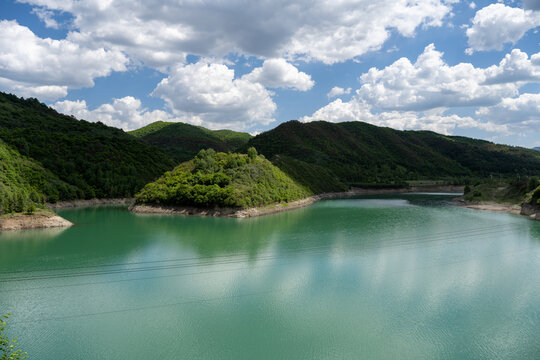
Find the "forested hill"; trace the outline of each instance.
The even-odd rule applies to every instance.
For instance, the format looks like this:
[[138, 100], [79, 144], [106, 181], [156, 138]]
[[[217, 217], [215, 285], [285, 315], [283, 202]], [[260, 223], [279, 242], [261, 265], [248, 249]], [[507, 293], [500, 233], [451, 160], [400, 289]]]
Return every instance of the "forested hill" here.
[[174, 123], [158, 121], [139, 129], [128, 133], [139, 138], [148, 144], [158, 147], [164, 151], [178, 162], [182, 162], [192, 159], [200, 150], [204, 149], [211, 148], [219, 152], [227, 152], [232, 151], [244, 145], [252, 136], [247, 133], [231, 131], [232, 130], [210, 130], [202, 127], [181, 123]]
[[77, 188], [62, 181], [50, 171], [43, 168], [40, 164], [33, 160], [21, 155], [0, 140], [0, 215], [7, 213], [14, 212], [33, 211], [33, 209], [43, 204], [46, 199], [57, 199], [61, 197], [69, 197], [77, 196]]
[[244, 146], [244, 150], [251, 145], [297, 181], [316, 193], [346, 189], [351, 185], [400, 183], [405, 180], [424, 179], [435, 179], [474, 176], [483, 177], [494, 175], [511, 176], [515, 174], [528, 175], [538, 175], [540, 171], [540, 153], [534, 150], [494, 144], [490, 142], [462, 137], [447, 136], [427, 131], [402, 131], [380, 127], [361, 122], [332, 123], [320, 121], [308, 123], [290, 121], [280, 125], [274, 129], [260, 134], [253, 138]]
[[159, 149], [149, 146], [121, 130], [98, 123], [93, 123], [60, 114], [35, 99], [22, 99], [10, 94], [0, 93], [0, 139], [23, 155], [38, 161], [45, 169], [49, 170], [62, 181], [73, 186], [69, 191], [58, 191], [58, 199], [53, 194], [51, 200], [81, 198], [131, 196], [139, 190], [147, 183], [154, 180], [164, 172], [173, 168], [176, 163]]

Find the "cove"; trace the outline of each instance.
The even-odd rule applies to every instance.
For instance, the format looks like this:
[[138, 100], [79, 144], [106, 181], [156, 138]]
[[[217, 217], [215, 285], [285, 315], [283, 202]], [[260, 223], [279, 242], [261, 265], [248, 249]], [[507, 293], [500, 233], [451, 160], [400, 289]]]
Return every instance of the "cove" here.
[[540, 223], [515, 215], [472, 210], [451, 205], [452, 194], [399, 194], [321, 201], [308, 207], [263, 217], [243, 219], [132, 214], [123, 207], [94, 207], [58, 211], [61, 216], [78, 225], [69, 228], [0, 233], [0, 312], [11, 312], [7, 335], [19, 338], [20, 347], [34, 359], [347, 359], [365, 358], [374, 359], [528, 359], [540, 356], [540, 283]]

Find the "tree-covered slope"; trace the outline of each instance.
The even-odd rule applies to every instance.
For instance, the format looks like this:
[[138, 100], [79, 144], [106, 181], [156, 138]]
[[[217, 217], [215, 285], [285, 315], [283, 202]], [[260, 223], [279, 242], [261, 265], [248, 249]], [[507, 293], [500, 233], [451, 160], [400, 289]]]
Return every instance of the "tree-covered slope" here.
[[528, 149], [498, 145], [489, 142], [461, 137], [452, 137], [426, 131], [402, 131], [380, 127], [361, 122], [330, 123], [321, 121], [308, 123], [290, 121], [251, 139], [243, 148], [253, 146], [298, 182], [315, 192], [341, 190], [352, 185], [398, 183], [402, 181], [427, 178], [433, 179], [475, 176], [487, 176], [494, 174], [512, 175], [516, 173], [533, 175], [540, 173], [540, 154]]
[[0, 215], [6, 213], [27, 211], [40, 206], [46, 201], [54, 201], [63, 197], [76, 197], [78, 189], [62, 181], [51, 172], [43, 168], [40, 164], [33, 160], [21, 155], [0, 140]]
[[172, 157], [178, 162], [186, 161], [194, 157], [200, 150], [210, 148], [214, 149], [219, 152], [227, 152], [232, 151], [244, 145], [252, 136], [247, 133], [231, 131], [232, 130], [210, 130], [202, 127], [181, 123], [176, 123], [157, 121], [142, 128], [129, 132], [132, 135], [141, 139], [146, 143], [160, 148]]
[[264, 157], [257, 155], [254, 149], [248, 150], [248, 155], [229, 153], [217, 153], [211, 149], [200, 151], [193, 160], [180, 164], [172, 172], [167, 172], [156, 181], [145, 186], [136, 196], [136, 203], [141, 204], [155, 204], [189, 206], [193, 206], [209, 208], [216, 207], [229, 207], [238, 208], [255, 207], [294, 200], [311, 195], [308, 191], [296, 183]]
[[93, 123], [60, 114], [35, 99], [22, 99], [10, 94], [0, 93], [0, 138], [23, 155], [36, 160], [62, 180], [77, 188], [75, 192], [65, 191], [59, 192], [59, 199], [131, 196], [146, 184], [174, 166], [174, 161], [159, 149], [147, 145], [118, 129], [99, 123]]

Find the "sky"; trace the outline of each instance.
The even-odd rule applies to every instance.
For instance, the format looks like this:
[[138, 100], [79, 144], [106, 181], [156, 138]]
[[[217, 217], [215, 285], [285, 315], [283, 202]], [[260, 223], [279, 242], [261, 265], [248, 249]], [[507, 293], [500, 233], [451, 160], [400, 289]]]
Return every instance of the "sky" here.
[[24, 97], [34, 97], [63, 113], [90, 121], [97, 121], [126, 130], [136, 129], [155, 121], [179, 121], [215, 129], [231, 129], [255, 134], [271, 129], [287, 120], [361, 121], [402, 130], [430, 130], [445, 134], [473, 137], [500, 143], [528, 147], [540, 146], [540, 0], [477, 1], [441, 0], [286, 0], [0, 0], [0, 90]]

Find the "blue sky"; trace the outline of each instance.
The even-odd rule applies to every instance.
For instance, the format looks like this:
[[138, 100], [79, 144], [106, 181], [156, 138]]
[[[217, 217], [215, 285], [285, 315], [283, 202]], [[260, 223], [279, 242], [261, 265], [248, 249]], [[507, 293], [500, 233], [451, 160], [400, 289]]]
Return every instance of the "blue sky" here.
[[212, 128], [227, 128], [255, 133], [270, 129], [287, 120], [363, 121], [399, 129], [422, 129], [486, 139], [499, 143], [532, 147], [540, 144], [540, 0], [498, 1], [419, 0], [414, 2], [393, 0], [291, 1], [215, 1], [29, 0], [19, 1], [3, 0], [0, 6], [0, 90], [26, 97], [35, 97], [64, 113], [130, 130], [158, 120], [180, 121]]

